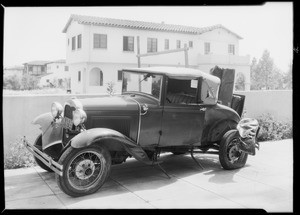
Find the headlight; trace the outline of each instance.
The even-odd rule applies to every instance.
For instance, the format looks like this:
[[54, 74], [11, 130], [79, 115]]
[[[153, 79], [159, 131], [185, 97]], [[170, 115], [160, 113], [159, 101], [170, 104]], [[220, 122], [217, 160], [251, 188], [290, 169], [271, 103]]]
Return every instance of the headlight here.
[[84, 110], [80, 109], [75, 109], [77, 110], [73, 111], [73, 123], [76, 127], [77, 126], [82, 123], [86, 120], [87, 116]]
[[240, 136], [243, 138], [247, 138], [245, 137], [251, 138], [255, 137], [257, 131], [259, 124], [258, 126], [258, 121], [255, 119], [248, 118], [244, 118], [239, 122], [237, 126], [237, 131], [238, 129]]
[[52, 103], [51, 110], [52, 115], [54, 118], [61, 115], [63, 111], [63, 108], [61, 104], [57, 102], [53, 102], [55, 103]]

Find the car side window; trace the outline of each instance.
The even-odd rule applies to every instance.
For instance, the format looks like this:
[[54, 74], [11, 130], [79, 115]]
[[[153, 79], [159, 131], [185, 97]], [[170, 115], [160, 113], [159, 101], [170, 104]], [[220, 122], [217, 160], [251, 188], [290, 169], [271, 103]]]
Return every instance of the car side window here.
[[196, 104], [197, 100], [196, 98], [197, 92], [198, 81], [197, 79], [191, 80], [185, 80], [168, 78], [166, 100], [165, 104], [178, 105], [187, 105]]
[[212, 88], [212, 84], [209, 80], [203, 79], [201, 86], [201, 100], [202, 100], [204, 104], [215, 104], [216, 102], [217, 96], [215, 91], [213, 87]]

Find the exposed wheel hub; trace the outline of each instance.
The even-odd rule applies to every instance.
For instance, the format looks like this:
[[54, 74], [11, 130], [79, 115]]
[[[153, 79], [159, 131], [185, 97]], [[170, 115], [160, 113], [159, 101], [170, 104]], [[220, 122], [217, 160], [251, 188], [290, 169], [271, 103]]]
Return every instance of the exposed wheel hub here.
[[93, 175], [95, 169], [95, 165], [93, 161], [88, 159], [86, 159], [81, 161], [80, 161], [76, 167], [76, 175], [79, 179], [83, 180], [87, 179], [91, 176]]
[[241, 154], [241, 153], [237, 145], [235, 145], [231, 147], [228, 152], [228, 156], [231, 162], [234, 162], [239, 159], [239, 158]]

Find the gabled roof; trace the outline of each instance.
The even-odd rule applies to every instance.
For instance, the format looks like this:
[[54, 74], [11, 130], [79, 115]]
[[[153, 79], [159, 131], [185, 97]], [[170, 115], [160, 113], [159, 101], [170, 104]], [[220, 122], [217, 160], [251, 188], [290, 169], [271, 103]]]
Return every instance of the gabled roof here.
[[27, 62], [22, 65], [28, 64], [31, 65], [47, 65], [45, 64], [49, 63], [49, 61], [29, 61], [31, 62]]
[[220, 79], [217, 77], [197, 69], [188, 68], [182, 67], [171, 67], [165, 66], [167, 67], [160, 66], [162, 67], [152, 67], [132, 68], [127, 68], [122, 70], [125, 71], [130, 71], [144, 73], [151, 73], [165, 75], [171, 78], [176, 79], [194, 79], [199, 78], [201, 77], [209, 80], [217, 84], [220, 84]]
[[221, 28], [227, 31], [235, 36], [239, 39], [243, 38], [220, 24], [207, 27], [202, 27], [202, 28], [180, 25], [169, 24], [149, 22], [129, 20], [122, 19], [106, 18], [92, 16], [88, 16], [72, 14], [69, 19], [63, 30], [63, 33], [66, 33], [68, 28], [72, 21], [76, 21], [80, 24], [91, 25], [96, 25], [112, 27], [127, 28], [132, 28], [142, 30], [146, 30], [161, 31], [181, 33], [190, 34], [202, 34], [216, 29]]

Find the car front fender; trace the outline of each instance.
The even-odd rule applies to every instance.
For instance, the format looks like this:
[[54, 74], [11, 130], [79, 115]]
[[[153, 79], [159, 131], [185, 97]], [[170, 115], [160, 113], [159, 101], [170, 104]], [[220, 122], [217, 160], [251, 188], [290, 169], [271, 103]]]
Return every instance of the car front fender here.
[[144, 163], [150, 165], [154, 162], [150, 160], [147, 155], [145, 151], [138, 145], [133, 141], [126, 136], [115, 130], [106, 128], [91, 128], [93, 129], [86, 130], [77, 135], [70, 140], [70, 145], [74, 148], [79, 148], [86, 147], [92, 144], [101, 144], [105, 145], [109, 150], [112, 145], [116, 145], [120, 147], [124, 150], [125, 150], [136, 159]]
[[62, 142], [62, 134], [63, 132], [61, 124], [53, 121], [53, 117], [51, 113], [49, 112], [47, 113], [45, 113], [38, 116], [32, 121], [32, 124], [36, 124], [39, 125], [42, 132], [42, 149], [44, 150], [49, 147], [57, 144], [61, 144]]

